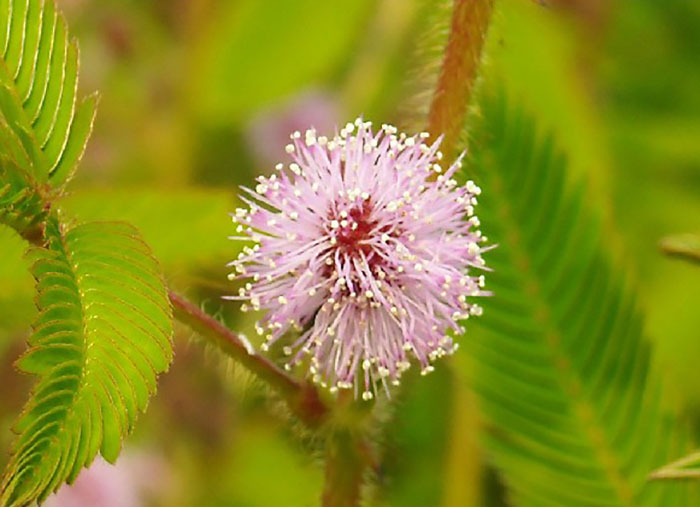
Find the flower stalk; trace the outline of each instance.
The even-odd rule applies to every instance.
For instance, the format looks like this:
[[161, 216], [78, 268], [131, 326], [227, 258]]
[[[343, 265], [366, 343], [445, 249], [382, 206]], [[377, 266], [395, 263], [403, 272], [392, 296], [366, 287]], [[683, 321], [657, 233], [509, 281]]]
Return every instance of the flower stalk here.
[[322, 498], [322, 507], [355, 507], [360, 505], [363, 480], [371, 461], [371, 451], [360, 430], [349, 428], [344, 428], [330, 433], [327, 441], [326, 452], [325, 486]]
[[318, 428], [326, 418], [328, 412], [328, 408], [314, 385], [291, 376], [268, 359], [255, 351], [240, 337], [214, 318], [204, 312], [196, 305], [171, 290], [169, 297], [174, 310], [175, 318], [195, 331], [214, 344], [223, 352], [245, 367], [277, 392], [287, 403], [292, 412], [310, 428]]
[[447, 160], [452, 160], [455, 154], [459, 137], [475, 81], [495, 0], [455, 0], [452, 17], [451, 29], [438, 81], [429, 111], [428, 130], [436, 140], [440, 135], [444, 136], [441, 148]]

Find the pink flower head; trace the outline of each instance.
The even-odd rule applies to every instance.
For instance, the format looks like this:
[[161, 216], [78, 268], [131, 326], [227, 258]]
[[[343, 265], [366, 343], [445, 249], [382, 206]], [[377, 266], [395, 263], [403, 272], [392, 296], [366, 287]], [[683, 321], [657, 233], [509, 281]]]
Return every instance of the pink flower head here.
[[483, 242], [474, 208], [480, 189], [471, 181], [461, 187], [453, 177], [461, 165], [461, 158], [445, 170], [440, 165], [439, 141], [427, 145], [428, 133], [408, 137], [387, 124], [374, 134], [370, 123], [358, 119], [329, 139], [312, 129], [293, 133], [286, 150], [293, 160], [287, 167], [278, 163], [276, 175], [258, 178], [255, 190], [245, 188], [247, 209], [238, 209], [233, 217], [238, 232], [248, 234], [232, 238], [255, 242], [253, 247], [245, 247], [237, 260], [231, 263], [237, 273], [230, 276], [249, 280], [232, 299], [245, 300], [241, 310], [267, 311], [255, 329], [266, 336], [263, 351], [293, 330], [300, 333], [282, 349], [289, 357], [288, 368], [305, 363], [314, 381], [335, 391], [352, 388], [366, 400], [372, 399], [379, 385], [396, 384], [413, 359], [421, 365], [423, 374], [432, 371], [431, 362], [458, 349], [447, 330], [462, 334], [461, 320], [482, 312], [470, 299], [483, 294], [484, 277], [472, 275], [471, 270], [483, 268]]

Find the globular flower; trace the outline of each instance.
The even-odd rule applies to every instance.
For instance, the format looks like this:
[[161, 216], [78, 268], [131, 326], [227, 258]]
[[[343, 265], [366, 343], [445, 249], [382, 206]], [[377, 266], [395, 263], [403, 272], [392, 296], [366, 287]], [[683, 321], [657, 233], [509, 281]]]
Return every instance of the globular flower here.
[[475, 274], [486, 268], [482, 255], [486, 247], [474, 210], [480, 190], [471, 180], [461, 187], [453, 177], [461, 166], [461, 158], [444, 170], [441, 164], [440, 140], [429, 145], [427, 132], [410, 137], [385, 124], [375, 133], [368, 122], [357, 119], [331, 138], [318, 135], [314, 129], [293, 133], [286, 150], [292, 160], [288, 165], [278, 164], [274, 175], [258, 178], [255, 189], [244, 188], [243, 200], [249, 207], [237, 209], [233, 217], [240, 240], [252, 241], [234, 262], [231, 278], [246, 278], [246, 283], [232, 299], [245, 300], [242, 309], [266, 312], [255, 328], [265, 339], [263, 350], [283, 338], [288, 370], [304, 364], [314, 381], [334, 391], [352, 388], [366, 400], [372, 399], [381, 386], [389, 393], [389, 384], [396, 384], [413, 361], [419, 363], [424, 374], [432, 371], [431, 362], [458, 349], [452, 337], [463, 332], [461, 323], [471, 315], [480, 315], [482, 310], [471, 298], [484, 295], [484, 276]]

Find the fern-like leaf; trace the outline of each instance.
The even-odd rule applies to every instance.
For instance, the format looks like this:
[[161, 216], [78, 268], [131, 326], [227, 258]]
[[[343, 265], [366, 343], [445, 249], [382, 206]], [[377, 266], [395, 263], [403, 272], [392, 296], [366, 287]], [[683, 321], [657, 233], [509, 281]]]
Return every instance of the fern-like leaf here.
[[551, 139], [539, 140], [533, 122], [522, 114], [511, 114], [503, 101], [486, 102], [471, 164], [484, 190], [480, 200], [481, 220], [491, 242], [500, 245], [489, 254], [487, 262], [494, 270], [487, 279], [495, 296], [484, 302], [484, 316], [472, 324], [468, 347], [474, 362], [474, 384], [487, 420], [487, 447], [496, 466], [501, 470], [516, 504], [535, 506], [690, 505], [682, 488], [648, 482], [648, 473], [686, 446], [686, 436], [660, 402], [660, 385], [650, 371], [650, 348], [643, 338], [640, 313], [621, 276], [604, 255], [605, 241], [597, 236], [597, 227], [584, 206], [581, 189], [566, 190], [564, 158], [555, 152]]
[[58, 12], [53, 0], [0, 0], [0, 112], [14, 135], [16, 148], [25, 152], [26, 167], [38, 182], [51, 182], [54, 187], [61, 186], [71, 177], [84, 149], [92, 127], [97, 97], [93, 95], [84, 100], [77, 99], [79, 56], [77, 42], [69, 40], [65, 18]]
[[157, 264], [133, 227], [120, 223], [90, 223], [65, 230], [55, 218], [50, 218], [45, 231], [48, 246], [30, 251], [38, 291], [37, 304], [39, 312], [28, 352], [17, 362], [20, 370], [40, 376], [30, 398], [15, 426], [18, 435], [2, 483], [0, 503], [5, 506], [25, 505], [36, 499], [41, 501], [65, 481], [72, 482], [83, 467], [89, 465], [99, 451], [109, 461], [116, 460], [123, 438], [132, 428], [139, 412], [143, 411], [156, 388], [156, 376], [167, 369], [172, 357], [171, 334], [171, 310]]

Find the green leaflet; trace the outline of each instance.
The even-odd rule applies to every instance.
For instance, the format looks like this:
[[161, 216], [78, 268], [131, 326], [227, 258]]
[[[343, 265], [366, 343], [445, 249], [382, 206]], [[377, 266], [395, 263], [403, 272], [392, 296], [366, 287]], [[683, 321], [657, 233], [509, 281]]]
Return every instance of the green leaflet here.
[[13, 138], [13, 152], [23, 151], [25, 156], [21, 157], [22, 167], [38, 182], [49, 182], [56, 187], [63, 185], [71, 176], [83, 152], [92, 127], [97, 99], [95, 94], [82, 101], [77, 98], [79, 50], [75, 41], [70, 41], [65, 21], [52, 0], [0, 0], [0, 113], [11, 133], [3, 134]]
[[[261, 2], [257, 0], [243, 0], [236, 2], [219, 2], [214, 15], [195, 48], [192, 76], [193, 93], [199, 98], [193, 105], [208, 124], [223, 125], [240, 122], [258, 109], [265, 107], [312, 83], [317, 83], [334, 71], [334, 63], [345, 54], [351, 55], [353, 42], [364, 35], [364, 21], [371, 10], [373, 2], [365, 0], [340, 0], [333, 2], [319, 2], [315, 0], [278, 0], [274, 2]], [[230, 84], [236, 81], [236, 93], [231, 95]], [[274, 65], [260, 65], [259, 62], [274, 62]], [[296, 59], [290, 55], [304, 55]]]
[[41, 501], [65, 481], [72, 482], [83, 467], [91, 463], [98, 451], [109, 461], [116, 460], [124, 436], [132, 429], [138, 413], [145, 410], [150, 396], [155, 392], [157, 375], [167, 369], [172, 359], [171, 333], [171, 310], [158, 265], [134, 228], [124, 223], [89, 223], [66, 230], [52, 217], [46, 228], [47, 248], [34, 248], [30, 253], [33, 260], [32, 272], [36, 280], [38, 314], [28, 352], [17, 362], [20, 369], [39, 377], [28, 402], [14, 428], [18, 434], [2, 483], [0, 503], [5, 506], [23, 505], [37, 499]]
[[668, 464], [653, 472], [650, 476], [653, 479], [667, 480], [694, 479], [696, 480], [700, 478], [700, 451], [696, 451], [686, 456]]
[[554, 149], [551, 139], [538, 140], [533, 122], [520, 113], [510, 113], [503, 101], [486, 102], [483, 111], [483, 123], [477, 128], [471, 164], [484, 191], [479, 201], [483, 228], [498, 247], [488, 254], [487, 263], [494, 271], [488, 275], [488, 287], [496, 295], [484, 301], [484, 317], [470, 323], [466, 345], [474, 363], [474, 384], [487, 420], [487, 448], [518, 505], [586, 505], [690, 505], [685, 488], [648, 482], [648, 473], [685, 449], [688, 438], [660, 403], [660, 384], [649, 372], [649, 348], [642, 335], [641, 315], [621, 276], [605, 256], [604, 245], [587, 211], [580, 190], [566, 191], [564, 159]]
[[35, 314], [35, 308], [33, 302], [33, 280], [28, 270], [27, 259], [23, 257], [26, 248], [26, 244], [15, 231], [0, 224], [0, 252], [2, 252], [2, 262], [0, 262], [0, 311], [0, 355], [7, 352], [7, 347], [11, 345], [21, 334]]
[[426, 377], [420, 376], [413, 372], [403, 381], [403, 388], [398, 397], [392, 400], [395, 405], [395, 412], [392, 416], [392, 420], [385, 428], [386, 447], [383, 462], [383, 471], [387, 478], [380, 491], [381, 505], [399, 505], [405, 507], [436, 505], [441, 505], [442, 483], [446, 470], [450, 444], [450, 421], [454, 411], [453, 400], [454, 389], [452, 385], [453, 380], [448, 368], [437, 368], [434, 373]]
[[692, 234], [684, 234], [665, 238], [661, 242], [661, 248], [667, 255], [686, 260], [700, 265], [700, 235]]

